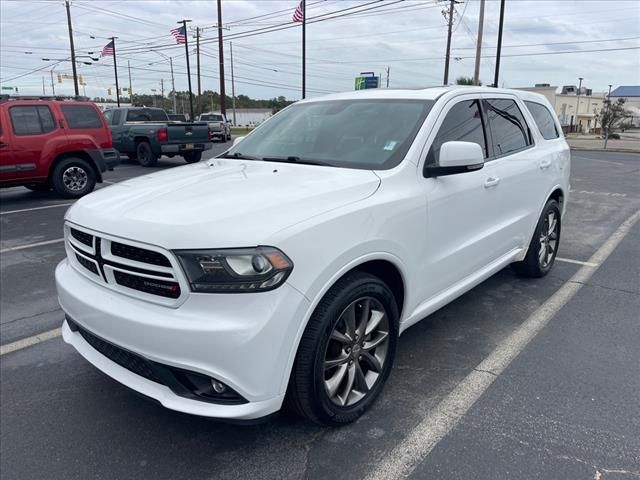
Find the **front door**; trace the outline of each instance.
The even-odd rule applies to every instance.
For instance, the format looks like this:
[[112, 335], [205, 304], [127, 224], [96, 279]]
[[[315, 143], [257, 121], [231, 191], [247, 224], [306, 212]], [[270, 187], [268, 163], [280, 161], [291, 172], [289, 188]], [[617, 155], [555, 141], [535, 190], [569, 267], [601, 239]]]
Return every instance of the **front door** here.
[[[471, 275], [494, 259], [498, 250], [491, 241], [490, 234], [494, 224], [493, 213], [487, 206], [487, 201], [499, 186], [487, 185], [493, 175], [490, 162], [483, 169], [452, 175], [423, 179], [424, 191], [427, 198], [427, 239], [421, 277], [420, 297], [425, 300], [432, 298], [458, 282]], [[461, 99], [453, 100], [440, 115], [434, 131], [436, 132], [426, 157], [426, 164], [437, 165], [440, 147], [447, 141], [465, 141], [479, 144], [488, 158], [487, 135], [479, 99], [466, 96]]]

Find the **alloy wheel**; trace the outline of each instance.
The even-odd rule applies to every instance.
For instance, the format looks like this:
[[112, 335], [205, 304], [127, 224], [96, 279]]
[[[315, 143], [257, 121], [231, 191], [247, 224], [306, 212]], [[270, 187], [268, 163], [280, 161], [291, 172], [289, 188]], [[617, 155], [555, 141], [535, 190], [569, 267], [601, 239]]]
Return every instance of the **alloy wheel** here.
[[556, 252], [558, 241], [558, 231], [559, 223], [555, 211], [549, 210], [545, 216], [542, 227], [539, 240], [539, 246], [540, 244], [538, 255], [539, 261], [542, 268], [547, 268], [553, 260]]
[[349, 407], [362, 400], [373, 387], [382, 373], [386, 362], [389, 343], [389, 317], [381, 302], [372, 297], [362, 297], [349, 304], [340, 316], [330, 336], [324, 359], [324, 385], [327, 394], [332, 403], [342, 407]]
[[82, 191], [87, 186], [88, 180], [88, 176], [86, 171], [80, 167], [76, 166], [72, 166], [63, 171], [63, 182], [65, 186], [69, 191], [76, 192]]

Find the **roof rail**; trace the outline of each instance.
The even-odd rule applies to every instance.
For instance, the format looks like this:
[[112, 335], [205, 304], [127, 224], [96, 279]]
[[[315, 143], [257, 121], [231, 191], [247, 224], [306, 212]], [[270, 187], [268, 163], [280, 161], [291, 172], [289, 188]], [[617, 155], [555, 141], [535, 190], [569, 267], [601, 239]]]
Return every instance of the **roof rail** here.
[[0, 103], [6, 102], [12, 100], [44, 100], [67, 101], [90, 101], [88, 97], [78, 96], [79, 97], [72, 96], [68, 96], [56, 95], [52, 96], [42, 95], [23, 95], [15, 96], [7, 94], [0, 94]]

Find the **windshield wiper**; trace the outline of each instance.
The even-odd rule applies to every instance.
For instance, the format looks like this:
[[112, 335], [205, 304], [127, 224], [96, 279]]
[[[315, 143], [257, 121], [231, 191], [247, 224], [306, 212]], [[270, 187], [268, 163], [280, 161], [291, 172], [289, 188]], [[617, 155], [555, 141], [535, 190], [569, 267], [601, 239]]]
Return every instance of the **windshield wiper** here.
[[315, 165], [326, 166], [329, 164], [313, 160], [305, 159], [295, 156], [288, 156], [286, 157], [263, 157], [262, 160], [265, 161], [275, 162], [290, 163], [296, 163], [300, 164]]
[[231, 158], [249, 160], [262, 160], [261, 158], [253, 156], [247, 155], [245, 155], [239, 152], [236, 152], [232, 154], [224, 154], [217, 158]]

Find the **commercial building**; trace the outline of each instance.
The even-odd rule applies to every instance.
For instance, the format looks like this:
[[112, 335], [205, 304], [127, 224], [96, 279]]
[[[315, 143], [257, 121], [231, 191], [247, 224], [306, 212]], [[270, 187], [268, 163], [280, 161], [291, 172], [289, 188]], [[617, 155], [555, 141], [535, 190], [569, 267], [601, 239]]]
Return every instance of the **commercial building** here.
[[579, 90], [577, 86], [564, 86], [561, 88], [547, 84], [538, 84], [533, 87], [524, 87], [518, 89], [539, 93], [545, 96], [554, 108], [557, 115], [565, 132], [593, 133], [600, 134], [600, 127], [597, 120], [597, 115], [605, 105], [606, 93], [593, 93], [591, 89], [583, 87]]
[[610, 96], [612, 102], [614, 102], [621, 98], [625, 99], [625, 109], [631, 113], [630, 124], [635, 127], [640, 127], [640, 86], [619, 86], [612, 91]]

